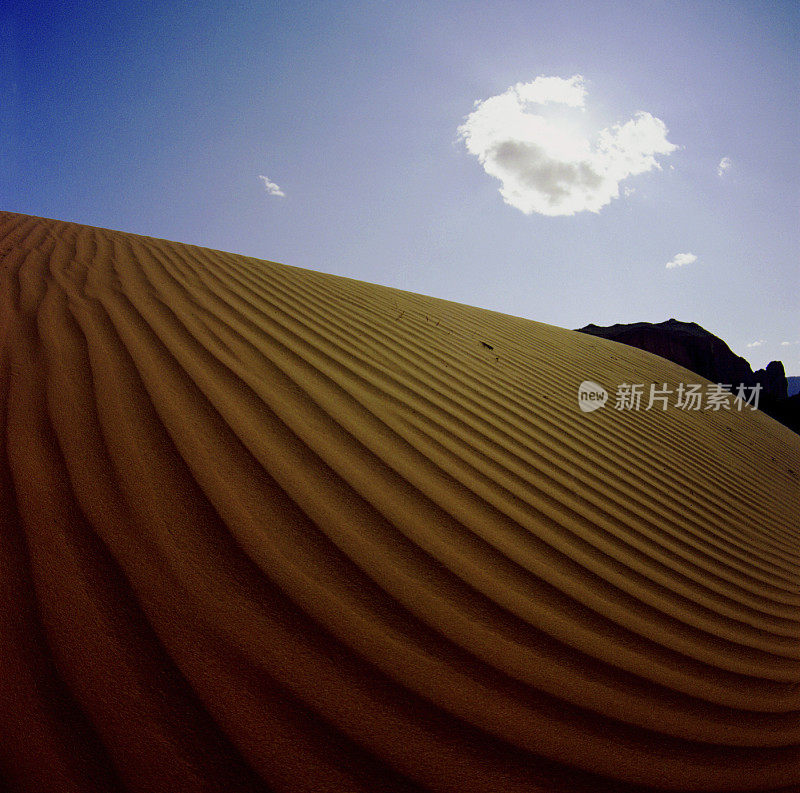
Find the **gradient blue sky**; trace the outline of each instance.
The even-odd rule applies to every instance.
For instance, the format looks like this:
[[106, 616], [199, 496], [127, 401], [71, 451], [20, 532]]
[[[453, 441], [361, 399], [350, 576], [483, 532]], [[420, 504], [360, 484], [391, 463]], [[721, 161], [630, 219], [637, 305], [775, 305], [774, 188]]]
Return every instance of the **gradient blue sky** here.
[[[757, 367], [781, 358], [789, 374], [800, 374], [800, 123], [799, 4], [795, 2], [666, 2], [316, 3], [226, 2], [156, 3], [12, 2], [0, 10], [0, 208], [199, 244], [455, 300], [566, 327], [673, 318], [701, 323]], [[587, 116], [598, 130], [646, 111], [664, 122], [676, 151], [659, 159], [662, 167], [623, 181], [633, 192], [594, 212], [552, 218], [511, 207], [457, 133], [476, 103], [541, 75], [568, 78], [578, 73], [585, 80]], [[667, 270], [667, 261], [686, 251], [698, 256], [692, 264]], [[260, 174], [279, 185], [285, 196], [270, 195]], [[732, 165], [721, 177], [717, 167], [724, 156]]]

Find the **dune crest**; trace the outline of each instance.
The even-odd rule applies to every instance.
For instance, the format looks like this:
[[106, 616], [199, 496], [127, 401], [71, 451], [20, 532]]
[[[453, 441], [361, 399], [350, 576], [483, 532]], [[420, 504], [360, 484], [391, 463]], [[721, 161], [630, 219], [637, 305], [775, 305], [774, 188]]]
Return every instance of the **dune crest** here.
[[800, 438], [759, 412], [578, 410], [577, 388], [584, 379], [603, 384], [701, 382], [697, 375], [643, 351], [551, 326], [398, 290], [178, 243], [10, 213], [0, 213], [0, 396], [3, 442], [0, 474], [0, 785], [18, 791], [430, 791], [498, 793], [541, 791], [800, 791]]

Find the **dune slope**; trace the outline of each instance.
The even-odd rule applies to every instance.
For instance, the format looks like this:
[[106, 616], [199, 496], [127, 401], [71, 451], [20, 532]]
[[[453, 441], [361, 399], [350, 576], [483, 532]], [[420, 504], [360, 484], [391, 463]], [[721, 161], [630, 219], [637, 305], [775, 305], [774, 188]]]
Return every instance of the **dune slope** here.
[[800, 790], [800, 438], [759, 412], [577, 409], [578, 383], [700, 383], [698, 376], [643, 351], [546, 325], [405, 292], [188, 245], [9, 213], [0, 213], [0, 787], [21, 791], [440, 791], [444, 792]]

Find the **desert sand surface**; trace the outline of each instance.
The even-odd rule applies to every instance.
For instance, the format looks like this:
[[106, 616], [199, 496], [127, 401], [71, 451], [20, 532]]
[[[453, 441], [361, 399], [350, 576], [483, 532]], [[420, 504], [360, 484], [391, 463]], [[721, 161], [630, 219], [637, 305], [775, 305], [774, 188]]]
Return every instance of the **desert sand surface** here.
[[760, 412], [578, 410], [578, 383], [697, 383], [701, 378], [646, 352], [557, 327], [379, 286], [189, 245], [11, 213], [0, 213], [0, 363], [0, 787], [13, 791], [216, 791], [524, 793], [535, 791], [800, 791], [800, 438]]

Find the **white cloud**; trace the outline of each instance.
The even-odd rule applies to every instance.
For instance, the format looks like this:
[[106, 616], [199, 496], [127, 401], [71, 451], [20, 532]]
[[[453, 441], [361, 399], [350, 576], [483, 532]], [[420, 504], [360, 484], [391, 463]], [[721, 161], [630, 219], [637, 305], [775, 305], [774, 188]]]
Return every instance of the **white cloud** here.
[[783, 341], [779, 344], [781, 344], [781, 346], [792, 346], [800, 344], [800, 341], [796, 341], [792, 342], [788, 341]]
[[285, 197], [285, 194], [281, 188], [267, 177], [259, 174], [258, 178], [262, 180], [268, 193], [273, 196]]
[[759, 347], [765, 344], [765, 340], [761, 339], [761, 340], [754, 341], [745, 345], [748, 348], [754, 348]]
[[576, 75], [568, 79], [541, 76], [528, 83], [518, 83], [503, 93], [478, 102], [457, 131], [469, 152], [477, 157], [487, 174], [501, 181], [500, 192], [505, 202], [527, 214], [537, 213], [550, 216], [569, 215], [584, 211], [597, 212], [620, 195], [619, 183], [630, 176], [661, 168], [655, 155], [666, 155], [679, 148], [666, 139], [667, 129], [662, 121], [641, 110], [627, 122], [586, 134], [584, 104], [586, 93], [583, 77]]
[[719, 177], [722, 177], [725, 173], [725, 172], [731, 168], [733, 163], [730, 158], [726, 156], [721, 159], [718, 165], [717, 172]]
[[692, 253], [678, 253], [666, 264], [666, 268], [669, 269], [680, 267], [697, 262], [697, 256]]
[[522, 102], [541, 104], [551, 103], [562, 104], [573, 107], [584, 107], [586, 91], [582, 76], [576, 75], [567, 80], [557, 77], [538, 76], [534, 81], [527, 83], [517, 83], [513, 88]]

